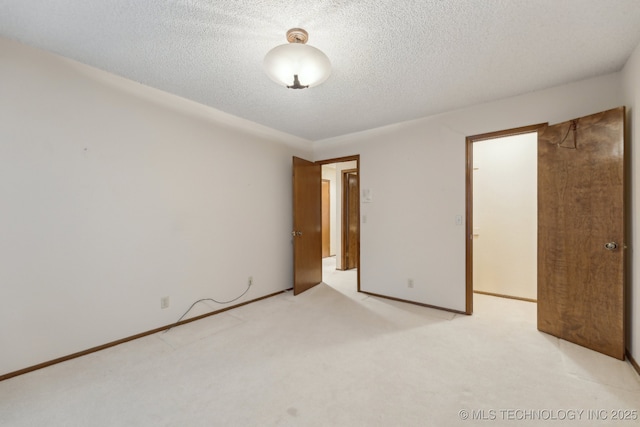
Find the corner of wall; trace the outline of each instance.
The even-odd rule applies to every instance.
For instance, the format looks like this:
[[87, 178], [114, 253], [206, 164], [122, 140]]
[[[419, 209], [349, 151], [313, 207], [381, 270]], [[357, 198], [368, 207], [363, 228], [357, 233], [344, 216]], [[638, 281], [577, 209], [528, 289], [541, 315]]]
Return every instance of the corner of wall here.
[[640, 251], [634, 247], [640, 244], [640, 222], [638, 218], [640, 214], [640, 145], [640, 134], [638, 130], [640, 126], [640, 44], [638, 44], [622, 71], [622, 88], [627, 109], [627, 144], [626, 148], [630, 150], [627, 166], [629, 170], [630, 189], [628, 195], [630, 207], [627, 213], [630, 227], [628, 248], [629, 253], [627, 262], [628, 266], [627, 277], [628, 287], [627, 299], [628, 321], [627, 325], [628, 335], [627, 349], [634, 361], [640, 360]]

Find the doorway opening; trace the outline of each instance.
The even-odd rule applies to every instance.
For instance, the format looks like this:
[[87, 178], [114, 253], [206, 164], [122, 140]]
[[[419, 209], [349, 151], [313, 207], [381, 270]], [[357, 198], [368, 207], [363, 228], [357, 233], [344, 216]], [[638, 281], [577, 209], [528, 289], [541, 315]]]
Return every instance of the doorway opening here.
[[357, 157], [320, 161], [322, 182], [322, 204], [323, 276], [323, 282], [330, 284], [335, 281], [347, 286], [359, 289], [359, 249], [360, 245], [359, 230], [359, 163]]
[[473, 292], [534, 302], [537, 297], [537, 132], [533, 132], [479, 141], [473, 144], [473, 234], [472, 238], [473, 250]]
[[[328, 242], [329, 259], [333, 252], [337, 270], [355, 272], [357, 291], [360, 292], [360, 237], [359, 214], [359, 155], [350, 156], [313, 162], [294, 156], [292, 160], [293, 201], [293, 228], [292, 232], [293, 254], [293, 292], [297, 295], [323, 282], [322, 199], [323, 179], [328, 180], [327, 209], [330, 213], [332, 205], [336, 213], [333, 221], [334, 225], [331, 229], [331, 214], [325, 215], [325, 222], [329, 223]], [[330, 173], [330, 167], [324, 176], [322, 170], [324, 165], [334, 165], [335, 173]], [[344, 171], [348, 171], [346, 185], [347, 191], [343, 191], [342, 176]], [[335, 198], [331, 196], [332, 180], [335, 181], [334, 190]], [[343, 229], [350, 233], [343, 239]], [[342, 219], [346, 216], [347, 220]]]
[[535, 302], [537, 294], [537, 140], [539, 125], [467, 137], [467, 282], [466, 313], [472, 314], [474, 293], [503, 297]]

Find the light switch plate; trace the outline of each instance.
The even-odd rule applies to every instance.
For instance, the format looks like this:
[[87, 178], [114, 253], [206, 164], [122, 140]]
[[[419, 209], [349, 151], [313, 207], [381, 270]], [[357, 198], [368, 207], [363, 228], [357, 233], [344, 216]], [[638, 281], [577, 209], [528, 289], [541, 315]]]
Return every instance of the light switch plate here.
[[362, 192], [362, 198], [361, 202], [364, 203], [371, 203], [372, 201], [372, 190], [370, 189], [363, 189]]

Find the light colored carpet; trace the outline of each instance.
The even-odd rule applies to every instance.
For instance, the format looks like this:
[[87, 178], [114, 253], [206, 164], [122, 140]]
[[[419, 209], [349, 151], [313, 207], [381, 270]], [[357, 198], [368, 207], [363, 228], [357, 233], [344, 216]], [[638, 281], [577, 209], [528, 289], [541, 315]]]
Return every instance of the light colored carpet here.
[[630, 365], [538, 332], [535, 326], [535, 304], [476, 294], [474, 316], [466, 316], [368, 296], [355, 292], [355, 271], [335, 273], [327, 259], [324, 283], [298, 297], [287, 293], [161, 333], [24, 375], [0, 383], [0, 426], [452, 426], [574, 425], [579, 426], [638, 425], [639, 421], [611, 421], [616, 414], [640, 416], [640, 380]]

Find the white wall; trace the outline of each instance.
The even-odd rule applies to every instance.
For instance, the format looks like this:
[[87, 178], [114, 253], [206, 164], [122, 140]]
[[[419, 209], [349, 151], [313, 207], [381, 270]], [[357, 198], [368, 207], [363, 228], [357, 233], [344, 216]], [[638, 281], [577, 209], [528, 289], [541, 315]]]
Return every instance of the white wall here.
[[[465, 310], [465, 228], [455, 224], [455, 216], [465, 214], [465, 137], [473, 135], [546, 122], [555, 123], [616, 107], [624, 103], [620, 72], [608, 75], [430, 117], [314, 143], [315, 159], [321, 159], [360, 154], [360, 172], [361, 188], [372, 190], [373, 202], [361, 205], [361, 214], [367, 216], [367, 223], [361, 226], [361, 290], [461, 311]], [[407, 288], [407, 278], [414, 278], [414, 289]]]
[[629, 340], [628, 347], [635, 361], [640, 364], [640, 250], [636, 250], [640, 242], [640, 130], [640, 44], [634, 52], [623, 70], [623, 80], [625, 99], [627, 110], [627, 122], [628, 136], [631, 142], [630, 146], [631, 204], [630, 222], [631, 232], [631, 242], [627, 242], [629, 254], [630, 272], [627, 298], [630, 315], [628, 327], [628, 334]]
[[473, 235], [473, 282], [474, 290], [529, 299], [537, 299], [537, 133], [524, 134], [481, 141], [473, 143]]
[[[50, 54], [0, 38], [0, 246], [2, 299], [0, 303], [0, 375], [175, 322], [196, 299], [209, 297], [225, 300], [241, 295], [251, 274], [255, 284], [238, 303], [286, 289], [292, 285], [291, 214], [291, 155], [312, 158], [311, 143], [251, 123]], [[160, 310], [160, 297], [170, 296], [171, 308]], [[195, 309], [193, 315], [223, 307], [214, 305]]]

